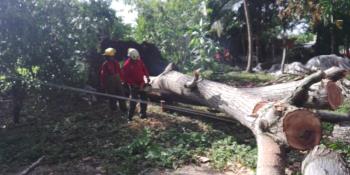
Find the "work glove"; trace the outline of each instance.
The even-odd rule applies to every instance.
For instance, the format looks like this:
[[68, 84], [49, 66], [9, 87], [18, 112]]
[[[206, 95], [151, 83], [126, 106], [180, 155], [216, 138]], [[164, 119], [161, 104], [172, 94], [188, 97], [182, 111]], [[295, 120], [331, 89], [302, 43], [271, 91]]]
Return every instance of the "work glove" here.
[[147, 77], [147, 83], [150, 83], [150, 79], [151, 78]]

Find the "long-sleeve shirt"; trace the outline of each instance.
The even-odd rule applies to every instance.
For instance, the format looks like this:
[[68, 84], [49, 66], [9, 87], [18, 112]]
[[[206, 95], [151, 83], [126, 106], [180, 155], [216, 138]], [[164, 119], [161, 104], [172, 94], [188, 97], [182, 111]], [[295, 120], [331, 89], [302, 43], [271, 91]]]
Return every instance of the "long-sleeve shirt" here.
[[149, 74], [147, 69], [141, 59], [135, 60], [130, 59], [132, 58], [128, 58], [125, 62], [123, 68], [123, 73], [125, 76], [125, 82], [130, 85], [134, 85], [141, 86], [145, 85], [144, 76], [149, 77]]
[[101, 87], [104, 88], [106, 87], [106, 78], [109, 76], [119, 76], [121, 80], [121, 81], [125, 81], [124, 80], [123, 70], [122, 72], [118, 61], [116, 60], [106, 60], [102, 65], [100, 69], [100, 77]]

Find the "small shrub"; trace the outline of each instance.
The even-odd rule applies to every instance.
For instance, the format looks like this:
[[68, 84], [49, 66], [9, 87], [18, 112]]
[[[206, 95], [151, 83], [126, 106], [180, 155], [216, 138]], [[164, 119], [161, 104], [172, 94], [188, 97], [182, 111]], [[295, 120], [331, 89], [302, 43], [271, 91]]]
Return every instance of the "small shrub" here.
[[253, 169], [256, 165], [257, 155], [257, 149], [243, 144], [239, 144], [235, 141], [230, 136], [225, 138], [214, 143], [213, 144], [210, 153], [210, 159], [212, 160], [212, 164], [214, 168], [220, 169], [224, 169], [229, 161], [235, 161], [247, 166]]

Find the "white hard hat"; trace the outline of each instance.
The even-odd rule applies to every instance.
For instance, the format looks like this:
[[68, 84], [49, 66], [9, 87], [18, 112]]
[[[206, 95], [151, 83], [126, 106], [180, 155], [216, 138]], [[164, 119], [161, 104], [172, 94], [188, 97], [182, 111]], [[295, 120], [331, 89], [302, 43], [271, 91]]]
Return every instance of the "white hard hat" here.
[[129, 57], [134, 60], [140, 59], [139, 58], [140, 56], [138, 51], [137, 50], [133, 48], [129, 48], [128, 51], [128, 57]]

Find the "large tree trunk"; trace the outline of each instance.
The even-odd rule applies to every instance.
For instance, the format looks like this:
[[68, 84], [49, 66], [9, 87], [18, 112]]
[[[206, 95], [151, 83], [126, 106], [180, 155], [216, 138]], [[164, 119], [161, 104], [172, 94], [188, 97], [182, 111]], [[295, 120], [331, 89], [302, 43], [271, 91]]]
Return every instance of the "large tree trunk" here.
[[252, 131], [257, 138], [258, 148], [258, 154], [257, 174], [267, 174], [271, 175], [284, 174], [284, 147], [290, 147], [301, 150], [308, 150], [319, 144], [321, 136], [320, 121], [317, 114], [307, 109], [295, 106], [301, 97], [308, 98], [308, 91], [310, 86], [320, 81], [325, 77], [325, 73], [320, 71], [308, 77], [300, 82], [298, 86], [294, 86], [295, 91], [290, 91], [289, 95], [282, 100], [266, 102], [261, 96], [257, 95], [246, 89], [235, 88], [224, 84], [200, 79], [197, 72], [194, 78], [190, 76], [174, 71], [171, 65], [162, 74], [157, 77], [152, 79], [152, 87], [158, 89], [164, 90], [183, 97], [222, 111], [229, 115], [230, 118], [237, 120]]

